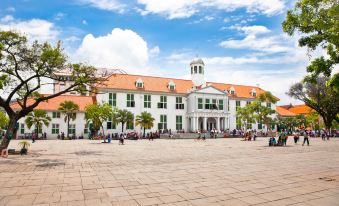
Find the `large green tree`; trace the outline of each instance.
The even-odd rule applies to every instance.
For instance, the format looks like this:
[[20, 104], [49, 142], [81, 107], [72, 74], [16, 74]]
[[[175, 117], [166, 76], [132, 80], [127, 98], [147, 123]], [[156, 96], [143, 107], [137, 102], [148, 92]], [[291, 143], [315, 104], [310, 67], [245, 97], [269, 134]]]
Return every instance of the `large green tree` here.
[[274, 104], [277, 102], [277, 98], [273, 96], [271, 92], [267, 91], [266, 92], [259, 94], [259, 95], [254, 102], [252, 102], [250, 106], [253, 113], [254, 113], [254, 117], [257, 122], [265, 125], [267, 129], [267, 131], [271, 130], [271, 126], [274, 122], [272, 115], [275, 114], [275, 110], [270, 107], [267, 106], [270, 104]]
[[241, 126], [244, 126], [246, 132], [247, 129], [247, 125], [249, 124], [252, 124], [255, 120], [254, 113], [250, 105], [246, 105], [245, 107], [238, 108], [236, 116], [240, 120]]
[[0, 111], [0, 129], [4, 129], [7, 128], [8, 122], [9, 122], [8, 118], [4, 112]]
[[339, 110], [339, 93], [331, 87], [326, 86], [326, 83], [329, 79], [325, 77], [317, 77], [316, 84], [308, 82], [303, 81], [299, 83], [294, 84], [289, 90], [288, 95], [304, 102], [308, 106], [316, 111], [323, 119], [325, 125], [327, 129], [330, 129], [334, 120], [339, 121], [339, 116], [338, 118]]
[[144, 133], [143, 131], [143, 137], [145, 137], [146, 129], [151, 129], [153, 127], [155, 119], [153, 118], [151, 113], [145, 111], [141, 113], [142, 114], [136, 116], [136, 121], [135, 119], [136, 125], [140, 125], [143, 129]]
[[69, 137], [69, 130], [70, 120], [73, 120], [73, 122], [76, 118], [76, 114], [79, 110], [79, 105], [78, 105], [72, 101], [67, 101], [67, 100], [61, 103], [60, 104], [58, 110], [65, 115], [64, 121], [67, 123], [67, 137]]
[[339, 44], [339, 19], [338, 15], [339, 11], [339, 4], [338, 0], [298, 0], [295, 5], [295, 7], [287, 12], [286, 20], [283, 23], [283, 30], [291, 36], [297, 33], [301, 36], [299, 40], [299, 45], [302, 47], [307, 47], [311, 51], [321, 48], [326, 51], [327, 54], [314, 59], [307, 68], [309, 75], [305, 77], [305, 80], [311, 82], [316, 83], [317, 78], [320, 74], [328, 77], [327, 85], [330, 86], [339, 93], [339, 73], [334, 73], [333, 70], [339, 61], [339, 52], [338, 48]]
[[108, 104], [91, 104], [93, 105], [88, 105], [85, 109], [85, 118], [87, 122], [88, 123], [92, 123], [94, 131], [96, 132], [100, 130], [100, 127], [102, 130], [104, 135], [105, 135], [104, 130], [103, 123], [107, 121], [111, 118], [112, 118], [113, 112], [112, 106]]
[[124, 127], [126, 123], [131, 122], [135, 121], [134, 120], [134, 116], [133, 113], [125, 109], [121, 110], [122, 109], [117, 109], [113, 114], [113, 118], [112, 116], [113, 122], [117, 123], [121, 123], [122, 131], [122, 132], [124, 131]]
[[36, 130], [37, 135], [39, 134], [39, 130], [43, 128], [42, 127], [44, 124], [47, 128], [48, 127], [50, 120], [51, 122], [51, 117], [49, 117], [46, 111], [37, 109], [38, 110], [34, 110], [27, 115], [25, 121], [26, 124], [29, 129], [34, 125]]
[[[84, 92], [103, 78], [96, 77], [96, 68], [80, 64], [72, 64], [67, 63], [67, 58], [62, 49], [60, 42], [53, 46], [48, 43], [39, 43], [36, 41], [31, 44], [27, 41], [26, 37], [11, 31], [0, 31], [0, 92], [6, 95], [1, 95], [0, 100], [0, 105], [5, 111], [9, 118], [8, 127], [6, 137], [1, 142], [0, 149], [7, 148], [10, 140], [7, 137], [14, 136], [16, 125], [19, 119], [24, 117], [35, 109], [40, 103], [72, 91]], [[41, 87], [54, 81], [65, 81], [60, 77], [55, 74], [62, 71], [66, 68], [69, 69], [73, 82], [65, 87], [64, 90], [48, 95], [42, 95], [38, 92]], [[12, 102], [17, 102], [21, 109], [14, 111], [11, 106]]]

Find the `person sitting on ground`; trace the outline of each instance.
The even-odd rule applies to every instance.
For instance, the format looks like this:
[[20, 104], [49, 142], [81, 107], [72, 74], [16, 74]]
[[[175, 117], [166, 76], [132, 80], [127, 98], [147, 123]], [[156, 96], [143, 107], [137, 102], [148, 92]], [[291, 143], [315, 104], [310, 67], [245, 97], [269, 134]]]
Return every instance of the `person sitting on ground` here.
[[201, 138], [201, 133], [199, 129], [198, 131], [198, 135], [197, 140], [200, 140]]
[[204, 142], [206, 139], [206, 132], [204, 132], [202, 139]]

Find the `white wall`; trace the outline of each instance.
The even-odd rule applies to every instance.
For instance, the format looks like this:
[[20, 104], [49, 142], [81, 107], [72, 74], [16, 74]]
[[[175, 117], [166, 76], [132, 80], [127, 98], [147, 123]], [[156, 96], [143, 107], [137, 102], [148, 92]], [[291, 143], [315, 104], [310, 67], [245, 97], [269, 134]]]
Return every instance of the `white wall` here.
[[[67, 133], [67, 124], [64, 120], [65, 116], [61, 114], [60, 118], [53, 118], [52, 113], [52, 111], [48, 111], [47, 113], [51, 118], [51, 120], [48, 127], [44, 126], [42, 128], [42, 133], [46, 132], [47, 136], [47, 139], [55, 139], [57, 138], [57, 134], [52, 134], [52, 124], [59, 124], [59, 133], [64, 132], [66, 137]], [[75, 124], [76, 126], [76, 136], [80, 136], [83, 135], [84, 137], [88, 137], [88, 135], [84, 133], [85, 124], [84, 113], [82, 112], [77, 112], [76, 118], [74, 121], [70, 120], [70, 124]], [[18, 137], [19, 136], [23, 136], [24, 134], [21, 134], [21, 124], [24, 124], [25, 128], [25, 129], [24, 133], [32, 133], [35, 127], [33, 125], [31, 129], [28, 129], [27, 125], [25, 123], [25, 118], [21, 118], [18, 122], [19, 122], [19, 128], [17, 132]]]
[[[97, 102], [101, 104], [104, 103], [108, 103], [109, 97], [109, 92], [116, 93], [117, 104], [116, 107], [120, 109], [126, 109], [132, 112], [136, 118], [141, 112], [146, 111], [152, 114], [153, 118], [155, 118], [154, 127], [150, 130], [155, 131], [158, 129], [158, 124], [160, 121], [160, 115], [167, 115], [167, 129], [171, 129], [173, 132], [176, 131], [176, 116], [181, 114], [182, 118], [182, 125], [184, 130], [186, 131], [186, 121], [187, 101], [184, 95], [169, 94], [153, 93], [154, 94], [144, 92], [134, 91], [133, 92], [110, 90], [106, 90], [102, 91], [99, 91], [99, 94], [97, 94]], [[161, 95], [167, 96], [167, 109], [161, 109], [157, 108], [157, 105], [160, 100]], [[134, 94], [135, 107], [127, 107], [127, 93]], [[151, 94], [151, 108], [144, 108], [144, 94]], [[176, 106], [176, 97], [178, 96], [182, 97], [182, 101], [184, 104], [184, 109], [182, 110], [176, 109], [175, 104]], [[108, 130], [109, 133], [121, 132], [121, 124], [118, 124], [115, 129]], [[133, 131], [140, 132], [142, 128], [134, 126], [134, 130], [126, 130], [126, 124], [124, 131]], [[106, 129], [106, 122], [103, 127]]]

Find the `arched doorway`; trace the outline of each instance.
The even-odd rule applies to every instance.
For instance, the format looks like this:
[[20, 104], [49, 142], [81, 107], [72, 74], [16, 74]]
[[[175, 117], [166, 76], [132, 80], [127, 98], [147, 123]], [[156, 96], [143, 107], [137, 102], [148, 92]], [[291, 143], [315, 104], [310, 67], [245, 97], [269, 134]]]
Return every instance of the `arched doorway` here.
[[207, 131], [211, 131], [212, 129], [216, 128], [217, 124], [216, 126], [216, 119], [214, 118], [208, 118], [207, 121]]

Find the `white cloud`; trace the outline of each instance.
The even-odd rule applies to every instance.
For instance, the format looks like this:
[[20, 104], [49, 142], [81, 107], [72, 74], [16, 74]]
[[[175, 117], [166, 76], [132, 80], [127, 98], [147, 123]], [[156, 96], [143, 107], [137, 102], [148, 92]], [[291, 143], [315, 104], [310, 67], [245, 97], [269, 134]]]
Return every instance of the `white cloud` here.
[[254, 25], [250, 26], [241, 26], [243, 27], [237, 26], [233, 27], [233, 28], [243, 32], [246, 34], [263, 34], [271, 32], [272, 31], [267, 28], [267, 27], [259, 25]]
[[[254, 34], [249, 34], [243, 39], [237, 40], [229, 39], [231, 40], [222, 41], [219, 45], [224, 48], [243, 49], [272, 53], [287, 52], [291, 51], [291, 47], [287, 46], [286, 42], [288, 42], [289, 41], [283, 37], [285, 36], [270, 36], [258, 37], [255, 33], [260, 31], [258, 31], [252, 32]], [[249, 32], [249, 29], [248, 31], [245, 32]]]
[[14, 17], [10, 15], [8, 15], [4, 16], [4, 17], [0, 19], [1, 22], [9, 22], [14, 20]]
[[256, 68], [242, 69], [229, 67], [225, 69], [215, 65], [207, 65], [205, 72], [207, 76], [207, 80], [212, 80], [216, 82], [221, 82], [237, 84], [254, 86], [257, 84], [259, 84], [261, 88], [267, 91], [271, 91], [274, 95], [280, 98], [279, 105], [293, 103], [299, 102], [297, 100], [293, 99], [286, 94], [291, 85], [295, 83], [300, 81], [306, 72], [304, 67], [291, 67], [290, 69], [272, 70], [264, 70], [257, 67]]
[[117, 0], [78, 0], [79, 2], [83, 4], [87, 4], [102, 10], [105, 10], [117, 12], [121, 13], [124, 12], [126, 5], [122, 3], [121, 3]]
[[[75, 56], [73, 56], [73, 60], [79, 61], [86, 62], [94, 66], [100, 67], [113, 68], [120, 68], [125, 70], [128, 72], [143, 73], [145, 68], [147, 67], [150, 52], [148, 48], [147, 43], [144, 39], [132, 30], [125, 30], [118, 28], [114, 28], [112, 32], [104, 36], [95, 37], [91, 34], [87, 34], [84, 38], [80, 46], [77, 50]], [[153, 53], [157, 50], [153, 48]]]
[[45, 20], [39, 19], [34, 19], [23, 21], [14, 19], [12, 16], [6, 16], [1, 19], [0, 26], [0, 30], [13, 30], [21, 33], [27, 36], [30, 41], [36, 40], [41, 41], [55, 41], [59, 35], [59, 31], [58, 31], [53, 23]]
[[158, 56], [160, 52], [160, 48], [157, 46], [156, 46], [151, 49], [149, 51], [150, 56]]
[[227, 11], [232, 11], [237, 9], [244, 8], [250, 13], [256, 12], [265, 14], [269, 16], [283, 11], [285, 7], [284, 0], [240, 0], [236, 1], [232, 0], [166, 0], [162, 1], [156, 0], [138, 0], [138, 3], [144, 5], [144, 8], [141, 14], [146, 15], [150, 13], [165, 15], [169, 19], [182, 18], [186, 18], [191, 16], [199, 11], [204, 10], [201, 8], [210, 8], [222, 10]]
[[82, 20], [82, 24], [87, 25], [87, 21], [86, 20]]

